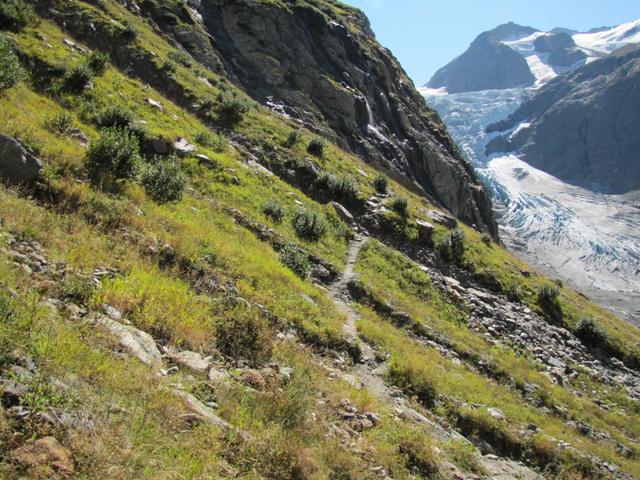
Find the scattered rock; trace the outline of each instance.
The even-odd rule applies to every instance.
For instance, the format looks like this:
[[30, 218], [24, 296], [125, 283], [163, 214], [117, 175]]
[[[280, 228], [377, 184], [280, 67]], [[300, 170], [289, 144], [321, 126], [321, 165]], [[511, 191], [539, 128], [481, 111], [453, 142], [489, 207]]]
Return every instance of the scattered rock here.
[[195, 157], [198, 161], [199, 164], [211, 169], [215, 168], [218, 164], [213, 160], [207, 156], [203, 154], [196, 154]]
[[173, 147], [174, 149], [179, 155], [186, 156], [193, 154], [197, 151], [197, 147], [189, 143], [185, 138], [179, 138], [174, 142]]
[[505, 416], [502, 411], [497, 408], [491, 407], [487, 409], [488, 412], [491, 417], [497, 420], [505, 420]]
[[198, 353], [190, 351], [181, 351], [179, 352], [171, 352], [167, 354], [167, 357], [174, 363], [178, 365], [189, 369], [197, 373], [205, 374], [209, 373], [212, 364], [211, 357], [204, 357]]
[[6, 408], [12, 407], [18, 405], [20, 401], [20, 398], [29, 392], [28, 387], [10, 380], [0, 380], [0, 397], [2, 405]]
[[26, 184], [34, 182], [38, 178], [43, 166], [42, 162], [33, 154], [29, 151], [19, 142], [14, 138], [4, 135], [0, 135], [0, 177], [4, 178], [9, 184]]
[[354, 222], [354, 217], [344, 206], [332, 200], [331, 204], [339, 218], [349, 225], [352, 225]]
[[429, 211], [422, 210], [430, 219], [436, 223], [440, 224], [450, 229], [453, 229], [457, 227], [457, 220], [452, 217], [434, 210], [427, 210]]
[[73, 139], [79, 141], [82, 146], [87, 146], [89, 142], [89, 138], [85, 135], [83, 131], [78, 128], [71, 128], [68, 132], [68, 136]]
[[150, 98], [147, 98], [146, 100], [147, 104], [148, 104], [153, 107], [162, 112], [164, 109], [161, 103]]
[[65, 477], [71, 476], [74, 472], [74, 466], [70, 452], [65, 448], [53, 437], [44, 437], [13, 452], [12, 455], [13, 460], [27, 468], [32, 478], [49, 478], [56, 474]]
[[152, 337], [148, 334], [131, 326], [124, 325], [105, 316], [97, 315], [91, 320], [95, 323], [103, 327], [118, 339], [121, 346], [131, 355], [137, 358], [146, 365], [155, 367], [161, 364], [161, 355]]
[[262, 390], [266, 387], [267, 383], [264, 377], [259, 371], [251, 369], [247, 369], [239, 376], [238, 380], [245, 385], [249, 387], [253, 388], [257, 390]]

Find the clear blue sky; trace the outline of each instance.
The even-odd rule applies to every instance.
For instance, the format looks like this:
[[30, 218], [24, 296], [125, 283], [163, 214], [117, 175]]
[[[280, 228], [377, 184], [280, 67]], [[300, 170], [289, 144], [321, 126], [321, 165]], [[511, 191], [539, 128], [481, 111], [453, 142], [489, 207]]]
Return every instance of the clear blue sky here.
[[463, 52], [478, 34], [510, 21], [547, 31], [555, 27], [564, 27], [582, 31], [601, 26], [625, 23], [640, 17], [640, 0], [341, 0], [365, 11], [380, 42], [391, 50], [418, 86], [425, 84], [435, 71]]

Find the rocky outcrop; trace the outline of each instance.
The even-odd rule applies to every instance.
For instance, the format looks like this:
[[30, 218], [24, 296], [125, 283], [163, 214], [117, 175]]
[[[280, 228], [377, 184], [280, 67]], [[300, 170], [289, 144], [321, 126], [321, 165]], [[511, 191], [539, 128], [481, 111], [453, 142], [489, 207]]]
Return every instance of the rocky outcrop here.
[[552, 33], [538, 37], [534, 42], [536, 52], [549, 54], [548, 61], [549, 65], [556, 67], [562, 67], [567, 68], [572, 66], [581, 61], [585, 61], [587, 57], [583, 50], [578, 49], [573, 39], [568, 33], [562, 32]]
[[640, 122], [640, 91], [638, 87], [640, 80], [640, 46], [631, 46], [620, 50], [603, 59], [588, 64], [571, 73], [557, 78], [541, 89], [530, 101], [526, 102], [506, 120], [488, 127], [487, 132], [508, 131], [525, 122], [531, 125], [514, 135], [508, 133], [493, 140], [487, 147], [487, 153], [514, 152], [521, 155], [526, 162], [567, 182], [597, 191], [609, 193], [625, 193], [640, 189], [640, 164], [637, 160], [637, 153], [640, 149], [640, 137], [637, 126]]
[[[489, 197], [470, 166], [463, 159], [436, 113], [427, 108], [423, 99], [391, 53], [378, 44], [365, 17], [360, 11], [343, 6], [339, 9], [324, 2], [296, 2], [283, 5], [277, 2], [250, 2], [246, 0], [210, 0], [197, 3], [189, 16], [182, 11], [177, 12], [193, 32], [206, 32], [208, 41], [203, 43], [201, 34], [190, 35], [192, 42], [181, 42], [194, 57], [214, 70], [222, 69], [227, 76], [255, 99], [266, 105], [278, 105], [278, 111], [299, 120], [309, 127], [375, 164], [407, 178], [460, 218], [478, 228], [497, 234]], [[162, 15], [143, 6], [142, 11], [161, 23]], [[174, 31], [173, 36], [180, 42], [181, 36]]]
[[37, 179], [43, 166], [41, 161], [31, 152], [15, 139], [6, 135], [0, 135], [0, 178], [5, 180], [8, 184], [24, 184], [33, 182]]
[[431, 88], [446, 88], [448, 93], [455, 93], [475, 91], [523, 87], [532, 85], [535, 80], [524, 57], [503, 43], [490, 32], [485, 32], [474, 41], [466, 52], [435, 73], [427, 85]]

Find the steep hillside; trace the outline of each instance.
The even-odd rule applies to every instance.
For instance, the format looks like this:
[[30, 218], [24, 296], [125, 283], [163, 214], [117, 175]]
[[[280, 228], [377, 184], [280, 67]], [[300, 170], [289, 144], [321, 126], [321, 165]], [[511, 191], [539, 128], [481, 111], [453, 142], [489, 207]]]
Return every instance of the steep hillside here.
[[[173, 479], [177, 478], [320, 479], [634, 478], [639, 468], [640, 332], [575, 292], [540, 275], [483, 236], [341, 146], [318, 138], [316, 132], [251, 100], [222, 70], [230, 60], [220, 53], [218, 70], [194, 59], [174, 42], [182, 16], [151, 12], [127, 0], [33, 2], [37, 15], [21, 0], [0, 3], [0, 149], [0, 453], [0, 478]], [[306, 3], [340, 14], [342, 6], [319, 1]], [[255, 2], [281, 8], [295, 3]]]
[[640, 165], [637, 154], [640, 149], [640, 137], [637, 133], [638, 111], [640, 104], [640, 46], [628, 46], [605, 58], [592, 63], [549, 83], [505, 120], [488, 127], [487, 132], [499, 132], [513, 129], [523, 122], [528, 127], [520, 129], [516, 135], [498, 136], [487, 145], [487, 153], [516, 152], [528, 163], [569, 183], [582, 186], [596, 191], [621, 194], [640, 189]]

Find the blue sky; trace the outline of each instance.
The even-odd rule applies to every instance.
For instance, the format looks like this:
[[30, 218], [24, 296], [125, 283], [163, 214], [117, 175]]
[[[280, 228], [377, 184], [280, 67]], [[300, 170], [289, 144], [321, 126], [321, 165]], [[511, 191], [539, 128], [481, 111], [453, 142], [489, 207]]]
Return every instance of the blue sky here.
[[380, 42], [392, 51], [418, 86], [425, 84], [435, 71], [463, 52], [478, 34], [506, 22], [511, 21], [543, 30], [548, 30], [559, 26], [582, 31], [605, 25], [615, 25], [640, 18], [640, 0], [341, 0], [365, 11]]

